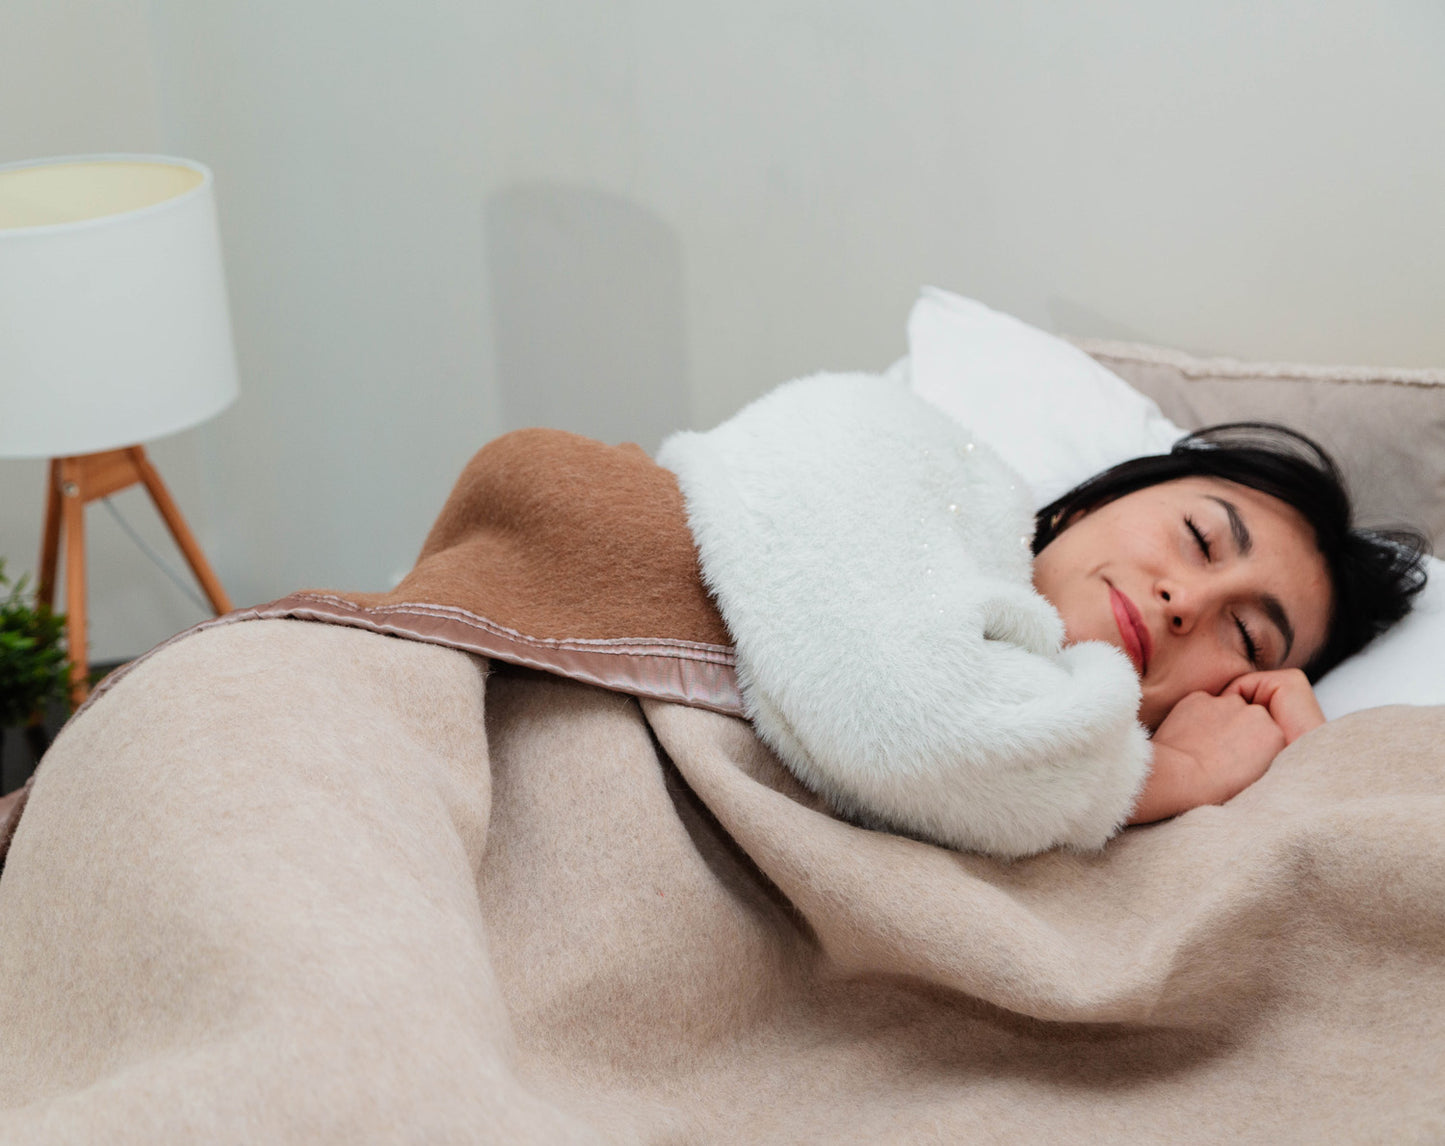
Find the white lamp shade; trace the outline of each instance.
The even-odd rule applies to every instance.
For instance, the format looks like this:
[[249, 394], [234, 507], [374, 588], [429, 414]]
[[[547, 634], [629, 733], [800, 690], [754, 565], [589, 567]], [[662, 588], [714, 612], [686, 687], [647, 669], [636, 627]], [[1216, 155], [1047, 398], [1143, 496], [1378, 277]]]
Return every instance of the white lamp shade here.
[[237, 397], [237, 376], [210, 170], [200, 164], [167, 156], [75, 156], [0, 166], [0, 457], [65, 457], [128, 446], [194, 426], [220, 412]]

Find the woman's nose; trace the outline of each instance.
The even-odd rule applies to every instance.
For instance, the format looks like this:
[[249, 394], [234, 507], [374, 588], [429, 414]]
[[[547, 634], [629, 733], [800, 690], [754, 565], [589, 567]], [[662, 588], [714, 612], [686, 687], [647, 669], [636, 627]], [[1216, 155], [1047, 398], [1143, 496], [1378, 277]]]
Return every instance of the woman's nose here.
[[1189, 632], [1193, 625], [1197, 612], [1195, 605], [1195, 594], [1182, 584], [1177, 582], [1158, 585], [1157, 593], [1163, 608], [1166, 622], [1171, 632], [1182, 634]]

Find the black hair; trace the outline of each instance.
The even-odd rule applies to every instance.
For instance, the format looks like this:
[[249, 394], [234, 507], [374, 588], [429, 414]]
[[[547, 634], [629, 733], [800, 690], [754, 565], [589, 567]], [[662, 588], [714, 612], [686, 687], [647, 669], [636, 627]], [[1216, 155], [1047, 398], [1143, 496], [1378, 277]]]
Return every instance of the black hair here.
[[1415, 596], [1426, 584], [1425, 562], [1430, 553], [1430, 541], [1416, 529], [1365, 530], [1353, 527], [1351, 502], [1338, 465], [1320, 445], [1296, 431], [1271, 423], [1243, 422], [1205, 427], [1179, 440], [1168, 454], [1129, 459], [1089, 479], [1037, 512], [1033, 551], [1037, 555], [1075, 518], [1132, 492], [1177, 479], [1200, 476], [1223, 479], [1277, 498], [1299, 512], [1313, 529], [1316, 543], [1328, 569], [1333, 591], [1331, 616], [1325, 642], [1304, 669], [1312, 682], [1409, 613]]

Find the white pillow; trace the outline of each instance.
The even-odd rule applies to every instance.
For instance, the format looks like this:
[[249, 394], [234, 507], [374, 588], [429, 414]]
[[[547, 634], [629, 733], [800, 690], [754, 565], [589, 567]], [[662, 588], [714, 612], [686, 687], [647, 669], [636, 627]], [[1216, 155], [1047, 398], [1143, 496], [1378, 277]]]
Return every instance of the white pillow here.
[[1039, 508], [1089, 477], [1128, 458], [1166, 452], [1185, 432], [1163, 416], [1157, 405], [1079, 349], [1062, 340], [975, 301], [927, 286], [910, 314], [908, 326], [912, 390], [972, 430], [993, 447], [1029, 482]]
[[[1093, 475], [1128, 458], [1166, 452], [1184, 431], [1163, 416], [1156, 404], [1073, 345], [978, 302], [927, 286], [909, 316], [909, 373], [914, 391], [989, 442], [1030, 484], [1039, 507]], [[1319, 681], [1316, 692], [1326, 716], [1332, 719], [1361, 709], [1392, 704], [1445, 705], [1445, 608], [1445, 562], [1432, 558], [1428, 565], [1430, 580], [1410, 616], [1359, 654], [1345, 661]]]
[[1394, 704], [1421, 705], [1445, 704], [1445, 660], [1439, 653], [1445, 646], [1445, 562], [1433, 557], [1426, 562], [1429, 581], [1416, 600], [1412, 613], [1358, 654], [1342, 662], [1317, 683], [1315, 693], [1328, 720], [1363, 709]]

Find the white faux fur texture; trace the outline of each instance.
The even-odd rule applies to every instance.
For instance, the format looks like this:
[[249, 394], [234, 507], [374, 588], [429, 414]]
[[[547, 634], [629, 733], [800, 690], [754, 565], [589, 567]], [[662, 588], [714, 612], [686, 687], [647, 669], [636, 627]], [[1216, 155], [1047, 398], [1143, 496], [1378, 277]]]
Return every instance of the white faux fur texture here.
[[913, 395], [894, 378], [824, 374], [787, 383], [709, 433], [678, 433], [664, 443], [657, 460], [678, 476], [707, 583], [737, 644], [743, 698], [759, 733], [802, 780], [849, 817], [962, 849], [1015, 858], [1057, 846], [1098, 848], [1124, 823], [1148, 771], [1151, 749], [1136, 718], [1140, 685], [1126, 656], [1109, 646], [1090, 642], [1062, 649], [1063, 621], [1031, 585], [1032, 514], [1026, 485], [990, 449]]

